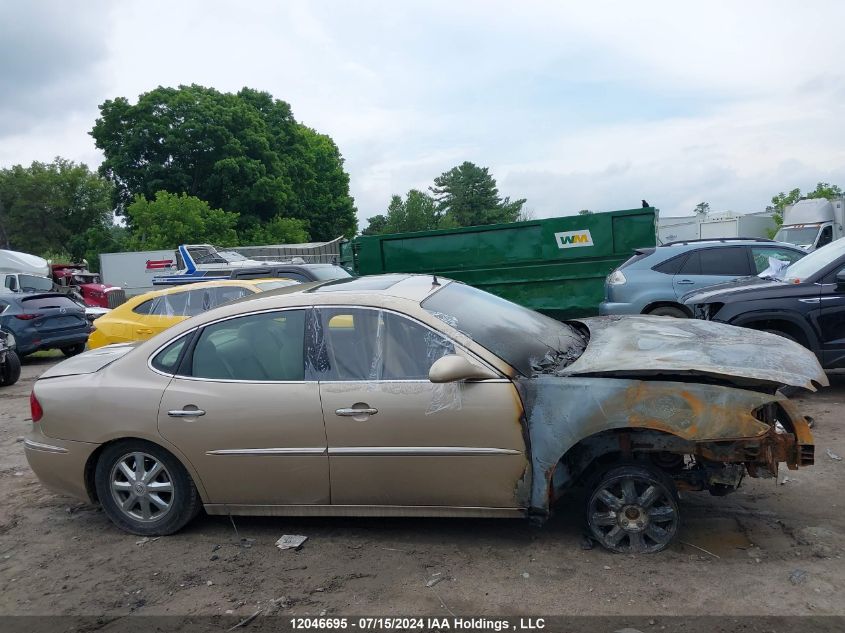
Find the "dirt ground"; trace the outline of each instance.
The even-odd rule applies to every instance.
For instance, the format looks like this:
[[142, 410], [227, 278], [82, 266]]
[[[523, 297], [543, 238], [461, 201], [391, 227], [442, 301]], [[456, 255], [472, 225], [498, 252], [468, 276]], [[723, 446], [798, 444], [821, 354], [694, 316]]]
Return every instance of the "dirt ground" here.
[[[738, 493], [720, 499], [703, 492], [683, 494], [681, 543], [658, 555], [627, 556], [583, 547], [579, 498], [575, 495], [543, 529], [518, 520], [271, 518], [234, 518], [201, 516], [179, 534], [150, 541], [117, 531], [98, 508], [44, 490], [26, 464], [21, 439], [30, 424], [28, 398], [34, 379], [58, 358], [27, 359], [18, 385], [0, 389], [0, 615], [25, 614], [125, 615], [130, 614], [208, 615], [248, 615], [270, 606], [279, 613], [319, 615], [500, 614], [642, 615], [749, 614], [802, 615], [845, 614], [845, 462], [834, 458], [845, 455], [845, 380], [836, 380], [831, 388], [799, 399], [804, 412], [816, 418], [816, 467], [782, 472], [778, 481], [747, 479]], [[273, 544], [283, 534], [307, 534], [308, 540], [300, 551], [279, 551]], [[428, 588], [429, 579], [445, 578]]]

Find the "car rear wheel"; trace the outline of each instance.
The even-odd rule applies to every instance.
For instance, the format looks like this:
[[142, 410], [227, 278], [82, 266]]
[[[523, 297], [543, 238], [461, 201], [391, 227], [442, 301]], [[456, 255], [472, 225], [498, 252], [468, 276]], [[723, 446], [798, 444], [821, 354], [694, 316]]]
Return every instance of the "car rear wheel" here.
[[21, 372], [21, 364], [20, 359], [14, 350], [8, 350], [5, 357], [5, 361], [0, 369], [0, 386], [9, 386], [15, 384], [19, 379]]
[[657, 552], [668, 546], [675, 537], [680, 519], [675, 486], [669, 478], [659, 470], [640, 466], [627, 465], [613, 468], [596, 478], [587, 503], [587, 522], [592, 538], [611, 551], [619, 553], [646, 553]]
[[162, 448], [151, 443], [139, 440], [118, 442], [106, 448], [98, 460], [95, 472], [95, 482], [98, 498], [109, 518], [121, 529], [137, 535], [166, 535], [178, 531], [192, 519], [199, 511], [201, 504], [197, 490], [187, 471], [175, 457]]
[[81, 343], [74, 345], [61, 348], [61, 352], [67, 357], [71, 357], [79, 354], [84, 351], [85, 347], [85, 343]]
[[646, 314], [656, 316], [667, 316], [677, 318], [689, 318], [687, 313], [680, 308], [671, 306], [662, 306], [653, 309]]

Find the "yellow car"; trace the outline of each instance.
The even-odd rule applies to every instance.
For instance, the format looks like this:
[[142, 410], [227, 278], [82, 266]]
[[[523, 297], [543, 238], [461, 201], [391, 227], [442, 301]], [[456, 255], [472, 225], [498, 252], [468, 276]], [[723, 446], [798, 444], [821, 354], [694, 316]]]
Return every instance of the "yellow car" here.
[[93, 322], [94, 329], [88, 338], [88, 347], [92, 349], [111, 344], [146, 340], [168, 328], [188, 318], [199, 314], [224, 303], [257, 293], [299, 283], [287, 278], [213, 281], [184, 285], [147, 293], [133, 297]]

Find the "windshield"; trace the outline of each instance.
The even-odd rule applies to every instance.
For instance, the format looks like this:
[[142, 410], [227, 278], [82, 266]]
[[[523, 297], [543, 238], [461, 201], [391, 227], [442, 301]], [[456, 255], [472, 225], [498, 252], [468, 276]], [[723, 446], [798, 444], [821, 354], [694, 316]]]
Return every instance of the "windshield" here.
[[49, 291], [53, 289], [53, 282], [49, 279], [44, 277], [22, 274], [18, 276], [21, 291]]
[[312, 273], [316, 280], [322, 281], [326, 280], [343, 279], [352, 277], [352, 275], [342, 267], [331, 265], [333, 266], [319, 267], [314, 267], [309, 271]]
[[246, 261], [247, 259], [246, 257], [236, 252], [232, 251], [219, 251], [219, 255], [227, 261], [229, 262]]
[[571, 326], [483, 291], [454, 281], [421, 302], [421, 306], [437, 318], [462, 332], [504, 360], [524, 375], [529, 376], [536, 372], [559, 369], [573, 362], [580, 356], [586, 346], [586, 336]]
[[801, 228], [782, 227], [779, 229], [774, 238], [775, 241], [785, 242], [797, 245], [813, 245], [819, 232], [819, 226], [806, 226]]
[[845, 254], [845, 239], [841, 239], [833, 242], [809, 254], [788, 267], [784, 276], [785, 281], [793, 283], [799, 283], [808, 279]]

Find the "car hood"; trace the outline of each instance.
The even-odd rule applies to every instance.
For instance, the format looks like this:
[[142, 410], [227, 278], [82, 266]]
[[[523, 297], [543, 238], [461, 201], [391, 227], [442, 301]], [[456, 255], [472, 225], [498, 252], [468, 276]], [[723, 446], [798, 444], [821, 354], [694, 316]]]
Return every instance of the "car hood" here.
[[41, 375], [38, 379], [52, 378], [63, 376], [94, 373], [99, 370], [122, 357], [136, 347], [137, 343], [123, 343], [106, 346], [88, 351], [72, 357], [50, 368]]
[[762, 386], [773, 387], [792, 386], [815, 390], [817, 386], [825, 386], [829, 383], [814, 354], [802, 346], [777, 335], [703, 320], [644, 316], [596, 317], [577, 321], [589, 329], [590, 340], [583, 354], [573, 363], [554, 372], [560, 376], [597, 375], [624, 377], [668, 376], [677, 378], [684, 375], [694, 375], [710, 377], [739, 386]]
[[695, 304], [704, 303], [715, 300], [720, 300], [735, 294], [770, 290], [774, 288], [791, 285], [782, 281], [770, 278], [766, 279], [754, 276], [740, 278], [706, 287], [702, 289], [688, 293], [680, 299], [684, 304]]

